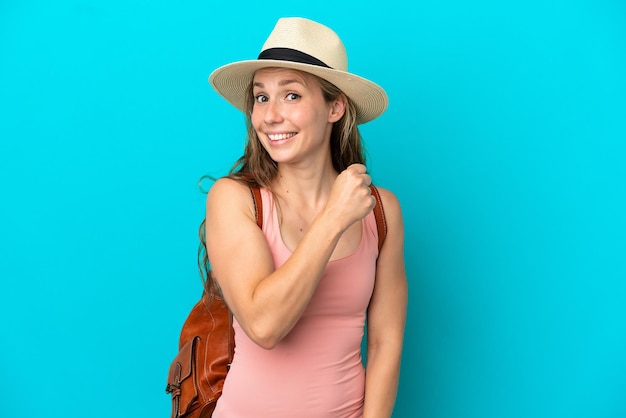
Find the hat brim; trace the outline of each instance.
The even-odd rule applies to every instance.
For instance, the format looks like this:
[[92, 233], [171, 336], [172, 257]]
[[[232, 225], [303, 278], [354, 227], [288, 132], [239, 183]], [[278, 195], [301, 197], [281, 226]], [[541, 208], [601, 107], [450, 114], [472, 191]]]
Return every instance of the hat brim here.
[[361, 124], [372, 120], [381, 115], [386, 109], [388, 105], [388, 99], [384, 90], [375, 83], [354, 74], [330, 68], [296, 62], [275, 60], [250, 60], [227, 64], [213, 71], [209, 77], [209, 82], [218, 93], [243, 113], [245, 106], [245, 92], [255, 72], [263, 68], [276, 67], [292, 69], [306, 72], [317, 76], [328, 81], [338, 87], [355, 104], [357, 116], [357, 123]]

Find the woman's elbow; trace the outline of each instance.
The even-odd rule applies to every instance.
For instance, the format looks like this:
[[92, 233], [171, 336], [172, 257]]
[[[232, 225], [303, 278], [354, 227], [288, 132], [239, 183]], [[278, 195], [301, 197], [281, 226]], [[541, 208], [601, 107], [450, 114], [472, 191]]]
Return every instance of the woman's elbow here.
[[283, 336], [278, 333], [274, 328], [258, 323], [254, 324], [250, 324], [245, 331], [248, 337], [256, 344], [260, 347], [266, 350], [271, 350], [275, 348], [278, 343], [282, 340]]

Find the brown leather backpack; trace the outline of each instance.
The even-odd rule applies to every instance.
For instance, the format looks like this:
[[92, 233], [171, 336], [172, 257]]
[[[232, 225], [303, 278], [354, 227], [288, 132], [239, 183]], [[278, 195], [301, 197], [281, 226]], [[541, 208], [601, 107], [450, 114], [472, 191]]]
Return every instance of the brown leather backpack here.
[[[222, 392], [223, 385], [234, 354], [234, 331], [232, 327], [232, 316], [214, 280], [209, 277], [206, 283], [201, 300], [193, 307], [182, 328], [179, 341], [179, 352], [170, 365], [166, 389], [166, 393], [171, 394], [172, 400], [172, 418], [210, 418], [215, 408], [216, 403]], [[372, 194], [376, 199], [376, 205], [374, 209], [379, 239], [378, 246], [380, 251], [386, 235], [386, 223], [381, 200], [377, 189], [371, 185]], [[261, 229], [263, 220], [263, 210], [259, 188], [250, 187], [255, 207], [257, 224]]]

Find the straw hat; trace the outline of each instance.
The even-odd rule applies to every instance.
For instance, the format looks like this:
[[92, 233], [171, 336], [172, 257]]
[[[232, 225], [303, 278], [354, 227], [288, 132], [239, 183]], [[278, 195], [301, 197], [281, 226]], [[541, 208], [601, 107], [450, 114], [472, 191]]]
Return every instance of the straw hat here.
[[245, 92], [255, 72], [261, 68], [278, 67], [299, 70], [315, 75], [332, 83], [344, 92], [356, 106], [358, 123], [364, 123], [374, 119], [384, 112], [388, 103], [387, 95], [381, 87], [371, 81], [348, 72], [347, 55], [344, 45], [336, 33], [329, 28], [316, 22], [302, 18], [280, 18], [263, 46], [258, 59], [235, 62], [216, 69], [209, 77], [209, 82], [217, 92], [242, 112], [245, 105]]

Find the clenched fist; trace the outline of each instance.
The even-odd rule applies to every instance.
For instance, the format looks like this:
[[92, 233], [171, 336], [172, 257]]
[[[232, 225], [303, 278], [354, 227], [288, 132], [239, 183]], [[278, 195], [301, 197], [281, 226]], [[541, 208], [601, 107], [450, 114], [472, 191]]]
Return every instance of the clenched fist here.
[[353, 164], [339, 174], [334, 183], [325, 209], [333, 216], [336, 216], [340, 226], [345, 230], [355, 222], [360, 220], [368, 214], [374, 207], [376, 202], [375, 198], [371, 194], [370, 186], [371, 184], [371, 177], [367, 174], [365, 165], [359, 164]]

